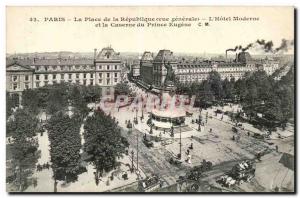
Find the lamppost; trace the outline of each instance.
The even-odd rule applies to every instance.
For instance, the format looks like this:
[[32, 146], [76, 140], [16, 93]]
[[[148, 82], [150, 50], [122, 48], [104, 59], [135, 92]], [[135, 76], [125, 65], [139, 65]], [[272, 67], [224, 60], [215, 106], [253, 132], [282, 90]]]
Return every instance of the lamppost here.
[[198, 131], [202, 132], [201, 131], [201, 125], [202, 119], [201, 112], [202, 114], [202, 109], [203, 108], [199, 107], [199, 113], [198, 126]]
[[[137, 155], [136, 153], [137, 157], [137, 161], [136, 170], [139, 178], [139, 133], [136, 129], [137, 135], [136, 136], [137, 140], [136, 145], [137, 143]], [[134, 125], [133, 123], [133, 127], [134, 129]]]
[[177, 120], [177, 123], [179, 123], [180, 135], [179, 150], [178, 159], [181, 160], [182, 150], [182, 143], [181, 139], [182, 141], [181, 134], [181, 121], [179, 120]]
[[131, 153], [132, 161], [131, 172], [133, 172], [134, 168], [134, 162], [133, 164], [134, 160], [134, 151], [132, 149]]

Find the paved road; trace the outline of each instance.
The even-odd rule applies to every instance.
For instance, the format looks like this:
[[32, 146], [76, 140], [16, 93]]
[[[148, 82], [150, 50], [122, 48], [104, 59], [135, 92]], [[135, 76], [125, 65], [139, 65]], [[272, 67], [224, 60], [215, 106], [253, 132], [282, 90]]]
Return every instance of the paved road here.
[[175, 184], [177, 179], [179, 175], [184, 175], [187, 168], [183, 166], [180, 168], [170, 164], [167, 160], [167, 156], [171, 156], [169, 152], [161, 146], [152, 148], [147, 148], [142, 141], [143, 137], [143, 133], [142, 133], [137, 130], [133, 130], [131, 134], [124, 130], [122, 130], [122, 135], [126, 137], [130, 144], [130, 149], [133, 149], [135, 154], [137, 153], [137, 133], [139, 136], [139, 166], [145, 174], [146, 176], [150, 176], [153, 174], [157, 174], [161, 179], [165, 181], [164, 185], [170, 185]]

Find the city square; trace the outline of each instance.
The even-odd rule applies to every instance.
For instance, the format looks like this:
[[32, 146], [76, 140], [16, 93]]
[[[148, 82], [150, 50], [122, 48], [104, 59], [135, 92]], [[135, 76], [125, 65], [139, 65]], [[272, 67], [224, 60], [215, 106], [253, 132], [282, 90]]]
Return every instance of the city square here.
[[[139, 8], [103, 7], [74, 9], [66, 7], [52, 9], [64, 13], [59, 17], [30, 17], [31, 28], [26, 28], [21, 24], [16, 24], [12, 18], [16, 13], [39, 14], [39, 8], [8, 8], [10, 37], [16, 39], [17, 45], [10, 45], [6, 58], [6, 191], [10, 193], [239, 193], [295, 193], [296, 189], [296, 100], [296, 63], [294, 55], [294, 38], [292, 32], [293, 8], [259, 8], [253, 10], [242, 8], [229, 8], [240, 13], [233, 16], [220, 8], [217, 15], [211, 15], [211, 8], [171, 7], [147, 7]], [[53, 25], [53, 30], [46, 33], [62, 39], [42, 45], [45, 36], [38, 34], [35, 40], [30, 38], [31, 31], [46, 27], [45, 22]], [[19, 35], [27, 36], [29, 45], [19, 40]], [[269, 26], [262, 18], [278, 22]], [[20, 33], [10, 30], [20, 26]], [[33, 23], [39, 24], [38, 29], [33, 28]], [[279, 16], [287, 18], [280, 21]]]

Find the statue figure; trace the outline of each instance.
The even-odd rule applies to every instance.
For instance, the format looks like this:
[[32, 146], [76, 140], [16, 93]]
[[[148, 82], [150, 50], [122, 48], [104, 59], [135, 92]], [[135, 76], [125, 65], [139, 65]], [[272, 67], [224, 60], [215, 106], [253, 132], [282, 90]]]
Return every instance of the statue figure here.
[[167, 85], [174, 82], [175, 78], [175, 75], [171, 65], [170, 64], [166, 64], [164, 65], [167, 70], [166, 78], [165, 79], [164, 84]]

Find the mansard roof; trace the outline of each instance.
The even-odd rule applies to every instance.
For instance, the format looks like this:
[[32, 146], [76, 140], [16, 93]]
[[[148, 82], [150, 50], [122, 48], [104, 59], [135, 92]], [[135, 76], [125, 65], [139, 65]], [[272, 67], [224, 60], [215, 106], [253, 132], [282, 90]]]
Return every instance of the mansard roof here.
[[145, 51], [142, 56], [141, 60], [144, 61], [152, 61], [153, 59], [153, 54], [151, 52], [147, 51]]
[[[71, 59], [73, 58], [67, 59], [60, 58], [54, 59], [33, 58], [27, 59], [18, 59], [16, 60], [18, 64], [25, 66], [49, 66], [68, 65], [93, 65], [93, 59], [83, 59], [85, 58], [77, 59]], [[9, 65], [16, 61], [15, 60], [9, 59], [7, 61], [7, 65]]]
[[106, 47], [102, 49], [99, 53], [96, 58], [96, 60], [120, 60], [120, 53], [115, 52], [113, 48], [109, 47]]
[[175, 62], [175, 59], [173, 55], [173, 52], [169, 50], [163, 49], [165, 50], [160, 50], [154, 60], [156, 62], [166, 62], [164, 61], [171, 62]]

